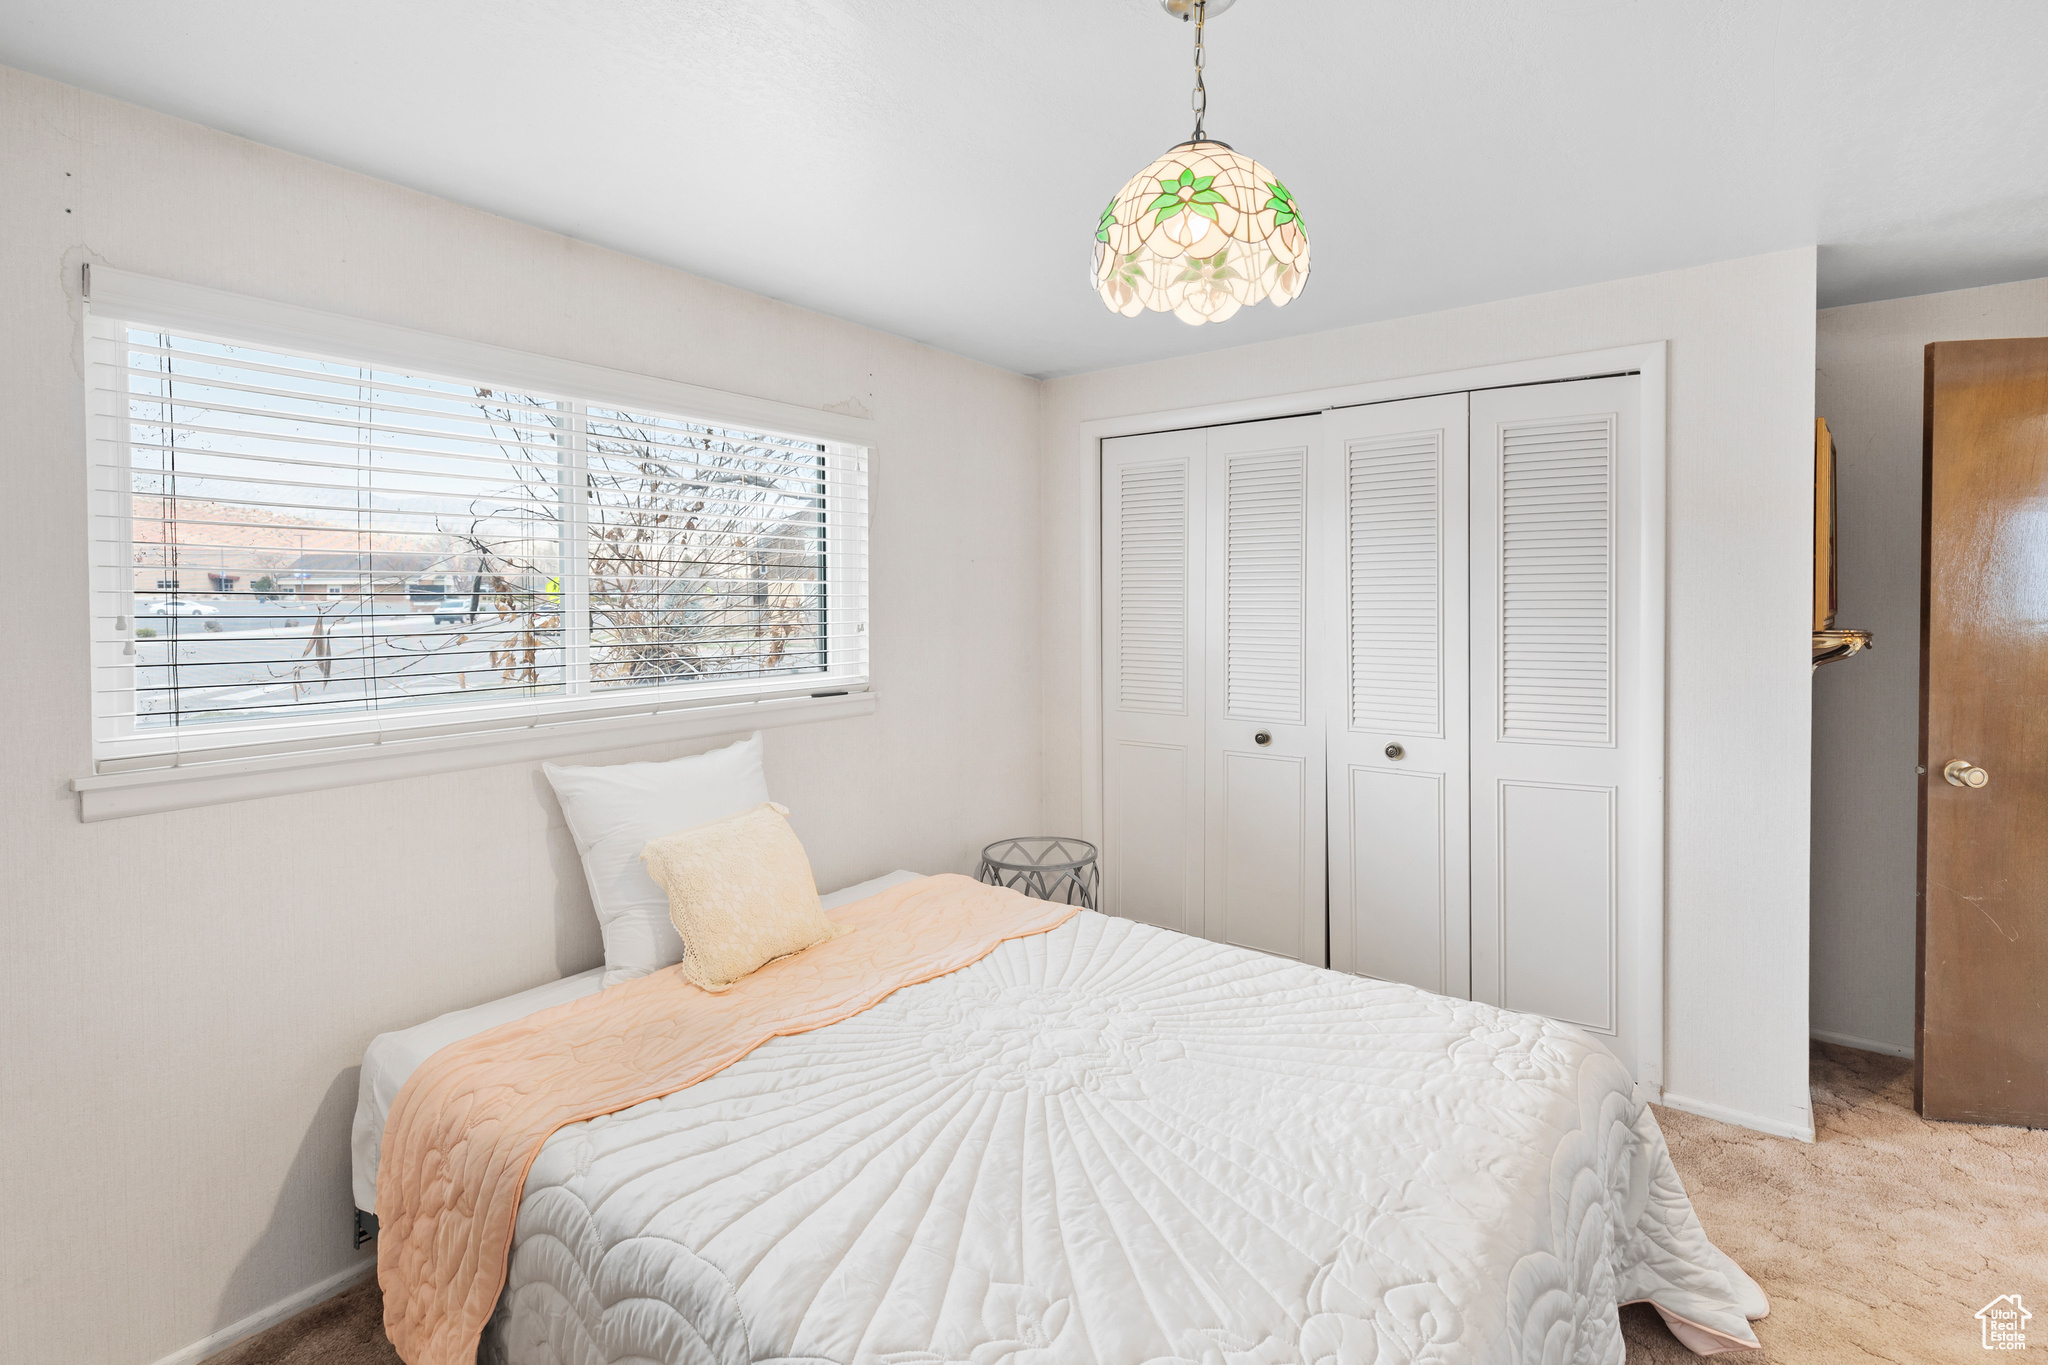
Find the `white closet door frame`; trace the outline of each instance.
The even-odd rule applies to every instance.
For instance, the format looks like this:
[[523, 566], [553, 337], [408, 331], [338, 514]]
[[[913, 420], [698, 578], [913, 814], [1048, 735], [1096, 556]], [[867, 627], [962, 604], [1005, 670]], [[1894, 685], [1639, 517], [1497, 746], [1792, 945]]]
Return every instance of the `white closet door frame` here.
[[1631, 374], [1641, 375], [1637, 541], [1631, 548], [1643, 572], [1638, 624], [1646, 648], [1636, 681], [1641, 704], [1635, 708], [1639, 791], [1653, 793], [1659, 816], [1643, 823], [1653, 833], [1634, 861], [1633, 903], [1639, 920], [1633, 971], [1639, 1006], [1638, 1089], [1652, 1099], [1660, 1099], [1663, 1075], [1665, 851], [1666, 615], [1666, 524], [1668, 342], [1652, 342], [1446, 372], [1084, 421], [1077, 426], [1081, 449], [1065, 457], [1085, 460], [1082, 484], [1081, 608], [1074, 637], [1081, 680], [1081, 836], [1101, 843], [1103, 833], [1104, 637], [1102, 565], [1101, 441], [1116, 437], [1318, 413], [1330, 408], [1554, 381]]

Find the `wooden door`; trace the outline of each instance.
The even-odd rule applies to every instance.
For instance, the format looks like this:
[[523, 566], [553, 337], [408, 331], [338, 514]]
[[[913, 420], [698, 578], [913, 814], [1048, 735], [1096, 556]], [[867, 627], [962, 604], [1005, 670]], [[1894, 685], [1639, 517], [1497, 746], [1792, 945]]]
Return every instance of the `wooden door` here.
[[2048, 338], [1940, 343], [1925, 348], [1923, 596], [1917, 1101], [1927, 1118], [2048, 1127]]
[[1330, 586], [1328, 634], [1338, 643], [1326, 660], [1331, 966], [1454, 996], [1469, 996], [1468, 475], [1468, 395], [1455, 394], [1333, 410], [1324, 416], [1322, 476], [1323, 578]]
[[1471, 916], [1472, 998], [1569, 1022], [1603, 1036], [1635, 1074], [1633, 964], [1640, 918], [1638, 852], [1661, 837], [1661, 792], [1647, 789], [1635, 671], [1641, 658], [1639, 536], [1638, 379], [1631, 376], [1475, 392], [1471, 397]]
[[1207, 676], [1201, 663], [1205, 625], [1205, 433], [1195, 430], [1114, 439], [1103, 442], [1103, 888], [1103, 909], [1126, 917], [1197, 936], [1204, 934], [1204, 804]]
[[1207, 609], [1207, 937], [1321, 966], [1326, 965], [1324, 734], [1321, 691], [1311, 665], [1311, 642], [1324, 613], [1320, 574], [1311, 574], [1319, 539], [1310, 507], [1312, 469], [1321, 419], [1314, 416], [1214, 427], [1207, 432]]

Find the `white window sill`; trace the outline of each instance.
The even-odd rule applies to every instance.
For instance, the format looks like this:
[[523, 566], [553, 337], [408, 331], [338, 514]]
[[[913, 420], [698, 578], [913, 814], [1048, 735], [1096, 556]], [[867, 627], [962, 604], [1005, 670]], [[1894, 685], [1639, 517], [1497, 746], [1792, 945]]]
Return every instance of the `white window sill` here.
[[857, 691], [835, 696], [775, 698], [581, 722], [413, 740], [390, 740], [355, 747], [105, 774], [73, 779], [81, 821], [90, 822], [481, 767], [510, 764], [674, 740], [742, 734], [755, 730], [873, 714], [878, 704], [875, 691]]

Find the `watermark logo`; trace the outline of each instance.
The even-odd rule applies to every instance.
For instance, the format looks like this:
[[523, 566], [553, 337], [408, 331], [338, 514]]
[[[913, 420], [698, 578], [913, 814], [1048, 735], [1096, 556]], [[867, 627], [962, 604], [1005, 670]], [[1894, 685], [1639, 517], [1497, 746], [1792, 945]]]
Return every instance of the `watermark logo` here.
[[1997, 1297], [1974, 1315], [1982, 1324], [1982, 1345], [1985, 1350], [2019, 1350], [2026, 1348], [2025, 1327], [2032, 1315], [2024, 1306], [2018, 1293]]

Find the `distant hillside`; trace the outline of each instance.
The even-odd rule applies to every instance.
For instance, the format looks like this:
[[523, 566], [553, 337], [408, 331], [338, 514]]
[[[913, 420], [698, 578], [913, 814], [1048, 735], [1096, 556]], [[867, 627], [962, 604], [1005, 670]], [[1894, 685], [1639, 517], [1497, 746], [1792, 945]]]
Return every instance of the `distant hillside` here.
[[165, 520], [166, 500], [138, 493], [132, 500], [132, 538], [137, 566], [161, 566], [168, 562], [172, 545], [179, 565], [199, 570], [260, 571], [287, 568], [301, 553], [354, 551], [444, 553], [450, 548], [446, 536], [379, 533], [373, 539], [347, 524], [293, 515], [270, 509], [187, 499], [178, 500], [175, 521]]

